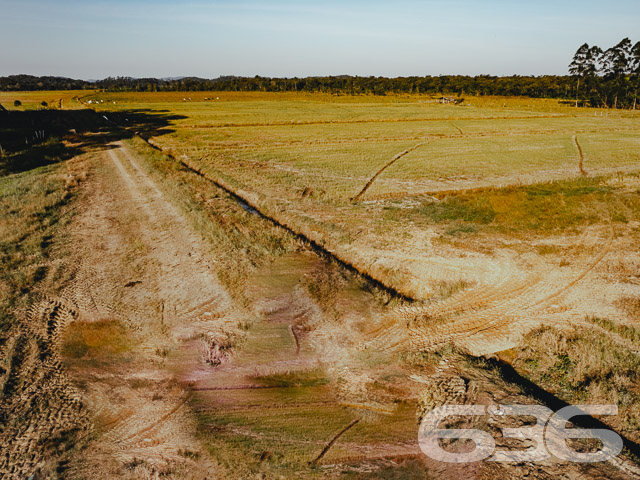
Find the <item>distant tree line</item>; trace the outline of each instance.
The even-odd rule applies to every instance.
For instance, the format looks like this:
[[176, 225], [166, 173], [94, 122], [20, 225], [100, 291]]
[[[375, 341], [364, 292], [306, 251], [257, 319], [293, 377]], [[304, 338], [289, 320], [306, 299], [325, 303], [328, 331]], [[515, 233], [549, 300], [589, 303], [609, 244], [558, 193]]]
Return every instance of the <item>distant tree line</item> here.
[[418, 77], [403, 77], [389, 78], [385, 77], [335, 76], [296, 78], [244, 77], [228, 76], [211, 79], [192, 77], [173, 79], [111, 77], [94, 82], [54, 77], [33, 77], [25, 75], [0, 77], [0, 91], [96, 89], [107, 91], [136, 91], [140, 92], [173, 91], [243, 91], [266, 92], [320, 92], [338, 94], [360, 95], [364, 94], [383, 95], [390, 93], [422, 94], [485, 95], [522, 96], [555, 98], [573, 98], [576, 86], [572, 76], [517, 76], [501, 77], [485, 75], [475, 76], [456, 76], [450, 75]]
[[569, 66], [569, 75], [520, 76], [516, 75], [499, 77], [490, 75], [466, 76], [455, 75], [398, 77], [394, 78], [381, 77], [337, 76], [294, 78], [247, 77], [225, 76], [214, 79], [191, 77], [172, 79], [113, 77], [93, 82], [57, 77], [36, 77], [25, 75], [0, 77], [0, 91], [96, 89], [107, 91], [130, 91], [145, 92], [180, 91], [319, 92], [350, 95], [421, 94], [525, 96], [537, 98], [573, 99], [576, 105], [588, 105], [597, 107], [636, 108], [640, 78], [640, 41], [634, 45], [627, 37], [618, 44], [604, 51], [596, 46], [591, 47], [586, 43], [579, 48]]
[[443, 75], [439, 76], [389, 78], [385, 77], [333, 76], [298, 78], [240, 77], [229, 76], [210, 80], [195, 78], [187, 78], [172, 80], [117, 78], [109, 78], [95, 83], [99, 88], [111, 91], [235, 91], [290, 92], [321, 92], [335, 94], [360, 95], [364, 94], [383, 95], [390, 93], [423, 94], [494, 95], [566, 98], [571, 95], [575, 86], [572, 78], [565, 76], [520, 76], [500, 77], [485, 75], [472, 77]]
[[0, 91], [30, 91], [53, 90], [73, 90], [92, 89], [96, 87], [93, 83], [81, 80], [74, 80], [69, 78], [48, 76], [39, 77], [28, 75], [10, 75], [12, 76], [0, 77]]

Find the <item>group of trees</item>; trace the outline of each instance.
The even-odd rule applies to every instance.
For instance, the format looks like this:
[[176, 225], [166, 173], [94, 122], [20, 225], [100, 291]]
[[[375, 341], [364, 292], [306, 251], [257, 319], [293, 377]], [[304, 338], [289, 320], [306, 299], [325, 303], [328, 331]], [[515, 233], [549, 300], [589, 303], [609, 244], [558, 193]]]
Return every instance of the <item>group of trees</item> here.
[[638, 94], [640, 87], [640, 41], [633, 45], [629, 38], [625, 38], [616, 45], [603, 51], [599, 46], [590, 46], [586, 43], [578, 48], [569, 67], [569, 73], [576, 78], [575, 96], [576, 106], [580, 103], [587, 103], [593, 106], [632, 108], [636, 108]]
[[640, 87], [640, 42], [633, 45], [629, 38], [604, 51], [595, 45], [591, 47], [586, 43], [579, 48], [569, 66], [569, 76], [511, 76], [501, 77], [485, 75], [475, 76], [445, 75], [439, 76], [385, 77], [335, 76], [296, 78], [245, 77], [227, 76], [211, 79], [188, 77], [172, 79], [113, 77], [93, 82], [57, 77], [36, 77], [25, 75], [0, 77], [0, 91], [95, 89], [110, 91], [210, 91], [317, 92], [354, 95], [365, 94], [384, 95], [388, 93], [424, 94], [525, 96], [541, 98], [574, 99], [576, 105], [586, 105], [609, 108], [635, 108]]

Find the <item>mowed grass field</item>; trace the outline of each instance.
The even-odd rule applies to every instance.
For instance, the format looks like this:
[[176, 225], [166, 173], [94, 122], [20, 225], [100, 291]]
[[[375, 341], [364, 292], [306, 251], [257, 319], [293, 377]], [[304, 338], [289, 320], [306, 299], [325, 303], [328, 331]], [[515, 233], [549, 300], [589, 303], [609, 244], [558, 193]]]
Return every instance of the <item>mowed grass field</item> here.
[[248, 188], [268, 196], [293, 201], [306, 190], [313, 189], [324, 202], [342, 206], [355, 195], [371, 177], [401, 152], [423, 144], [400, 159], [382, 173], [370, 188], [369, 198], [386, 195], [419, 194], [479, 186], [499, 186], [573, 177], [579, 174], [579, 153], [573, 138], [576, 134], [584, 153], [584, 168], [592, 174], [632, 166], [639, 160], [640, 121], [630, 112], [576, 109], [554, 100], [467, 98], [460, 106], [436, 104], [430, 97], [345, 97], [325, 95], [186, 92], [150, 94], [96, 94], [85, 98], [99, 101], [98, 110], [141, 110], [176, 116], [165, 133], [154, 138], [157, 144], [178, 156], [184, 155], [207, 171], [227, 176]]
[[[415, 299], [431, 298], [443, 282], [476, 282], [460, 262], [443, 269], [432, 264], [445, 257], [461, 258], [468, 249], [488, 253], [513, 241], [498, 239], [507, 236], [528, 244], [536, 237], [571, 232], [576, 235], [591, 225], [611, 220], [631, 222], [636, 218], [635, 198], [627, 187], [611, 187], [610, 176], [627, 175], [620, 185], [633, 184], [640, 159], [640, 112], [575, 108], [569, 103], [551, 99], [468, 97], [460, 105], [442, 105], [430, 96], [354, 96], [228, 92], [178, 92], [174, 93], [98, 93], [82, 98], [99, 112], [149, 138], [153, 144], [243, 196], [264, 213], [300, 232], [369, 274]], [[135, 115], [162, 118], [162, 128], [144, 129], [130, 119]], [[434, 234], [443, 235], [436, 247], [430, 239]]]
[[[9, 110], [35, 110], [43, 108], [42, 101], [46, 102], [48, 107], [54, 108], [71, 109], [83, 107], [78, 98], [92, 93], [93, 92], [80, 90], [78, 91], [72, 90], [70, 91], [52, 91], [14, 92], [10, 91], [6, 92], [0, 92], [0, 105]], [[22, 104], [17, 107], [13, 105], [16, 100]]]
[[[487, 254], [512, 242], [512, 236], [518, 242], [552, 234], [577, 234], [592, 225], [610, 221], [627, 222], [636, 220], [635, 199], [627, 186], [640, 168], [640, 112], [575, 108], [569, 103], [550, 99], [467, 97], [459, 105], [439, 104], [431, 96], [342, 96], [323, 94], [220, 92], [177, 92], [173, 93], [96, 93], [82, 98], [90, 107], [150, 139], [153, 144], [242, 196], [267, 215], [307, 236], [360, 269], [413, 298], [425, 299], [437, 294], [442, 283], [478, 282], [458, 259], [469, 249]], [[163, 119], [162, 127], [145, 130], [130, 119], [136, 114]], [[448, 255], [453, 266], [432, 265]], [[628, 176], [611, 188], [610, 176]], [[429, 239], [440, 234], [437, 246]]]

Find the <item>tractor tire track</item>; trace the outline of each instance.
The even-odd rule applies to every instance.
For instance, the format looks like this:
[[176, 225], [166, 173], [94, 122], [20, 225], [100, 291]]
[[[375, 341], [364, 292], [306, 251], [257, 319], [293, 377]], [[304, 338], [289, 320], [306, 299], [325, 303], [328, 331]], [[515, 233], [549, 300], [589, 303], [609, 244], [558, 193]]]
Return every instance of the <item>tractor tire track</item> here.
[[334, 436], [329, 442], [323, 449], [317, 457], [309, 462], [309, 465], [314, 465], [318, 463], [335, 443], [339, 438], [349, 430], [355, 426], [359, 421], [359, 419], [355, 419]]
[[462, 129], [457, 125], [453, 123], [450, 123], [450, 125], [456, 129], [459, 133], [460, 135], [464, 135], [464, 133]]
[[[11, 331], [10, 340], [3, 345], [0, 358], [6, 360], [0, 371], [0, 443], [3, 453], [0, 457], [0, 478], [26, 478], [39, 470], [44, 464], [63, 454], [55, 448], [55, 438], [66, 438], [78, 440], [87, 435], [91, 427], [85, 406], [79, 391], [73, 386], [65, 372], [59, 356], [59, 339], [61, 330], [78, 316], [76, 310], [57, 299], [44, 296], [32, 303], [24, 314], [24, 320]], [[47, 455], [45, 448], [51, 450]]]
[[168, 419], [172, 415], [180, 409], [189, 399], [190, 395], [188, 393], [179, 403], [168, 412], [157, 420], [151, 423], [140, 430], [133, 433], [124, 439], [125, 442], [141, 435], [149, 431]]
[[[550, 283], [545, 275], [530, 276], [514, 283], [514, 279], [505, 276], [508, 281], [503, 285], [493, 289], [487, 285], [481, 285], [470, 292], [464, 291], [448, 300], [421, 307], [402, 307], [398, 309], [395, 317], [391, 317], [369, 333], [369, 340], [364, 344], [365, 348], [374, 348], [391, 351], [404, 348], [424, 350], [433, 350], [451, 342], [475, 355], [481, 355], [501, 350], [503, 345], [495, 340], [506, 334], [515, 335], [520, 331], [528, 329], [533, 319], [554, 321], [554, 314], [545, 312], [551, 302], [566, 293], [589, 274], [605, 257], [611, 251], [614, 237], [613, 228], [608, 228], [608, 241], [590, 263], [571, 279], [553, 289], [554, 283]], [[565, 318], [571, 318], [571, 312], [562, 311]]]
[[361, 191], [351, 198], [351, 202], [358, 202], [377, 178], [381, 174], [398, 160], [408, 154], [414, 151], [429, 142], [428, 141], [419, 143], [401, 152], [396, 155], [386, 164], [377, 171], [369, 180], [361, 190]]
[[293, 325], [289, 325], [289, 329], [292, 336], [295, 342], [296, 346], [296, 355], [300, 355], [300, 348], [301, 348], [299, 339], [298, 334], [297, 334]]
[[579, 155], [579, 170], [582, 176], [583, 175], [587, 175], [587, 173], [584, 169], [584, 155], [581, 146], [578, 141], [578, 136], [574, 135], [572, 138], [577, 148]]

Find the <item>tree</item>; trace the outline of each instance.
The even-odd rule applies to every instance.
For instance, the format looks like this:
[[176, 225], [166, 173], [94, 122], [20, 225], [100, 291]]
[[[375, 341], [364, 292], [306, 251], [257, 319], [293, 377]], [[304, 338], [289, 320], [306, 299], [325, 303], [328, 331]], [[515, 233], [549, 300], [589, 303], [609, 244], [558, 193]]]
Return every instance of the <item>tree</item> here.
[[624, 38], [621, 42], [605, 51], [603, 59], [603, 73], [613, 81], [614, 89], [614, 108], [617, 108], [618, 99], [620, 94], [624, 94], [624, 78], [626, 74], [630, 73], [632, 44], [629, 38]]
[[640, 40], [632, 48], [630, 53], [631, 69], [631, 73], [638, 75], [640, 74]]
[[578, 105], [580, 80], [583, 79], [585, 87], [588, 87], [591, 80], [597, 76], [599, 69], [599, 64], [603, 51], [597, 46], [590, 47], [586, 42], [576, 51], [572, 61], [569, 65], [569, 73], [572, 75], [577, 76], [576, 97], [576, 108]]
[[590, 48], [587, 57], [585, 75], [585, 96], [589, 96], [591, 105], [596, 104], [590, 100], [594, 98], [594, 90], [599, 81], [600, 66], [602, 61], [603, 53], [602, 49], [595, 45]]
[[640, 41], [635, 44], [631, 50], [631, 72], [633, 75], [635, 88], [634, 92], [633, 103], [633, 110], [635, 110], [637, 101], [638, 94], [638, 90], [640, 86]]
[[580, 82], [581, 78], [586, 75], [587, 63], [587, 59], [589, 55], [590, 49], [589, 45], [585, 43], [579, 47], [574, 56], [572, 61], [569, 65], [569, 73], [572, 75], [577, 77], [576, 96], [575, 106], [578, 107], [578, 99]]

